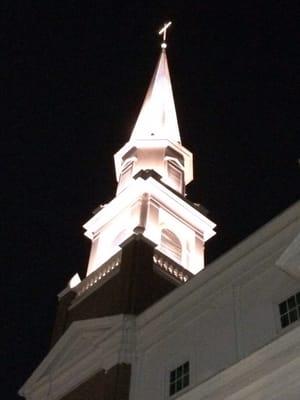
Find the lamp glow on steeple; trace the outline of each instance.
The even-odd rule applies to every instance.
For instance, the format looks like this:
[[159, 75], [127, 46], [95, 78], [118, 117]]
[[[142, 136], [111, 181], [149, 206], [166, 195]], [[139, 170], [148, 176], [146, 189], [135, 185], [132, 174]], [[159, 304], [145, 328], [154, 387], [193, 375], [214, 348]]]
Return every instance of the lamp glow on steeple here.
[[171, 21], [163, 25], [165, 26], [158, 33], [163, 36], [163, 41], [161, 45], [162, 51], [152, 79], [144, 100], [143, 104], [134, 128], [131, 135], [130, 140], [161, 139], [167, 139], [174, 142], [181, 143], [180, 136], [172, 88], [168, 65], [167, 58], [165, 50], [167, 46], [166, 43], [166, 34], [168, 27], [171, 25]]
[[144, 100], [143, 104], [134, 128], [131, 135], [130, 140], [167, 139], [173, 142], [179, 143], [181, 142], [173, 94], [170, 77], [166, 53], [164, 49], [162, 51], [152, 79]]
[[162, 50], [138, 117], [128, 142], [115, 155], [116, 176], [119, 183], [116, 193], [120, 193], [130, 182], [135, 175], [142, 170], [152, 170], [158, 173], [163, 182], [182, 194], [185, 194], [185, 187], [193, 178], [193, 158], [192, 153], [182, 146], [178, 124], [174, 100], [166, 52], [166, 32], [171, 23], [169, 21], [159, 32], [163, 37], [163, 41], [161, 45]]
[[128, 141], [114, 156], [116, 176], [118, 183], [115, 198], [106, 205], [83, 226], [86, 230], [85, 235], [92, 240], [92, 246], [87, 274], [89, 275], [120, 250], [120, 245], [134, 234], [140, 234], [154, 243], [158, 250], [175, 261], [188, 271], [194, 274], [204, 268], [204, 243], [215, 234], [214, 230], [215, 224], [206, 217], [190, 203], [185, 199], [185, 187], [193, 178], [193, 154], [182, 145], [180, 136], [166, 52], [166, 32], [171, 23], [166, 23], [159, 33], [163, 36], [161, 53], [137, 120]]

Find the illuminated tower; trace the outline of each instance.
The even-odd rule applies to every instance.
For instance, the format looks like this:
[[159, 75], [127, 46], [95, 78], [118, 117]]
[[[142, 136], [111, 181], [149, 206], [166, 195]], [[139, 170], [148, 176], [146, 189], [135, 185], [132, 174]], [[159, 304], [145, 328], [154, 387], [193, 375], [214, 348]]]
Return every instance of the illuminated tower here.
[[[134, 316], [139, 314], [204, 268], [204, 246], [206, 241], [215, 234], [214, 230], [215, 225], [200, 211], [199, 207], [185, 198], [185, 187], [193, 178], [193, 160], [191, 152], [182, 146], [175, 108], [164, 39], [159, 60], [135, 125], [128, 142], [114, 155], [117, 183], [116, 195], [111, 201], [95, 211], [93, 216], [84, 226], [86, 235], [92, 242], [86, 277], [81, 281], [77, 273], [71, 280], [68, 286], [59, 296], [59, 306], [54, 331], [51, 351], [19, 392], [28, 399], [53, 398], [71, 400], [82, 398], [98, 399], [103, 392], [107, 399], [128, 399], [130, 388], [130, 366], [135, 355], [134, 344]], [[165, 40], [166, 26], [163, 30]]]
[[159, 251], [174, 260], [192, 274], [199, 272], [204, 266], [204, 242], [216, 233], [212, 229], [216, 226], [203, 215], [196, 206], [185, 199], [185, 187], [193, 178], [193, 160], [191, 152], [182, 146], [173, 96], [165, 48], [163, 48], [156, 68], [136, 123], [129, 140], [115, 155], [115, 167], [118, 184], [115, 198], [105, 206], [85, 224], [86, 234], [92, 241], [92, 249], [88, 267], [87, 276], [100, 268], [102, 264], [120, 250], [120, 245], [133, 234], [140, 234], [151, 241]]

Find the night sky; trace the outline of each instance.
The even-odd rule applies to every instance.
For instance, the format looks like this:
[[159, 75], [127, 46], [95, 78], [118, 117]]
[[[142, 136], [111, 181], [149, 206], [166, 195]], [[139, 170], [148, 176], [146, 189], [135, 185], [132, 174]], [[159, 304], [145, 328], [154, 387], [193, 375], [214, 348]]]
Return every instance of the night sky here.
[[2, 221], [1, 303], [2, 307], [1, 350], [2, 399], [18, 399], [16, 392], [47, 353], [56, 307], [56, 296], [77, 271], [83, 277], [86, 270], [90, 243], [83, 235], [82, 225], [91, 217], [92, 210], [113, 198], [116, 186], [112, 155], [128, 140], [160, 52], [160, 40], [156, 34], [162, 23], [171, 19], [173, 24], [169, 31], [167, 52], [182, 142], [194, 155], [194, 182], [187, 187], [188, 199], [203, 204], [210, 212], [209, 216], [217, 225], [217, 236], [207, 244], [207, 261], [213, 260], [299, 199], [299, 178], [300, 138], [296, 89], [298, 72], [296, 54], [299, 41], [295, 1], [242, 1], [238, 2], [188, 1], [149, 2], [45, 1], [9, 1], [2, 3], [1, 64], [2, 155], [4, 178], [2, 185]]

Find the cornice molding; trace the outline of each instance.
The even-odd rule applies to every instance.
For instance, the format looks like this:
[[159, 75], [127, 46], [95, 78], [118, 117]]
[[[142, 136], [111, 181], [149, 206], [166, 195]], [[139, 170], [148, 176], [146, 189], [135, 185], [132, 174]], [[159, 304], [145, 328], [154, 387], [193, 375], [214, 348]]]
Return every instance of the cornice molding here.
[[284, 271], [290, 275], [295, 278], [300, 279], [300, 232], [295, 238], [293, 241], [286, 249], [282, 254], [276, 263], [277, 267], [278, 266]]
[[122, 363], [131, 363], [133, 355], [135, 342], [135, 318], [131, 316], [119, 315], [118, 316], [79, 321], [74, 322], [51, 350], [44, 360], [27, 381], [20, 390], [19, 394], [31, 400], [36, 400], [49, 397], [53, 400], [61, 398], [64, 394], [68, 393], [97, 372], [101, 370], [107, 371], [115, 365]]

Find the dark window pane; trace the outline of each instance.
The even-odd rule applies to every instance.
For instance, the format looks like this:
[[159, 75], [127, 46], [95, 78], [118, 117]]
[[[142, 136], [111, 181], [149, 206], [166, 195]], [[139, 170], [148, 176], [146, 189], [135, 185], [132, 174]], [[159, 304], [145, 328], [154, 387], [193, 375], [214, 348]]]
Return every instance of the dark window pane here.
[[183, 378], [183, 387], [185, 387], [189, 385], [189, 375], [185, 375]]
[[289, 325], [289, 321], [288, 316], [286, 313], [285, 315], [281, 317], [281, 324], [282, 328], [283, 328]]
[[287, 299], [289, 309], [291, 309], [295, 307], [296, 305], [296, 300], [295, 296], [290, 297], [288, 300]]
[[176, 375], [175, 374], [175, 370], [173, 370], [174, 371], [171, 371], [170, 376], [170, 380], [172, 383], [175, 379]]
[[181, 366], [177, 368], [177, 375], [176, 373], [177, 378], [182, 376], [183, 371], [183, 367]]
[[183, 366], [183, 370], [184, 374], [188, 373], [189, 371], [189, 362], [186, 362]]
[[283, 302], [279, 304], [279, 308], [280, 312], [281, 315], [287, 312], [287, 303], [285, 302]]
[[300, 292], [296, 294], [296, 296], [297, 304], [300, 305]]
[[295, 322], [297, 319], [297, 310], [295, 309], [290, 312], [289, 313], [290, 322]]
[[170, 385], [170, 389], [169, 392], [170, 396], [174, 394], [175, 392], [175, 383], [174, 383]]
[[300, 305], [298, 308], [298, 318], [300, 318]]
[[182, 389], [182, 381], [180, 380], [179, 379], [176, 383], [176, 391], [178, 391]]
[[185, 387], [189, 385], [190, 380], [189, 375], [189, 363], [188, 361], [186, 362], [175, 369], [171, 371], [169, 377], [170, 377], [169, 388], [169, 395], [171, 396], [181, 390]]

